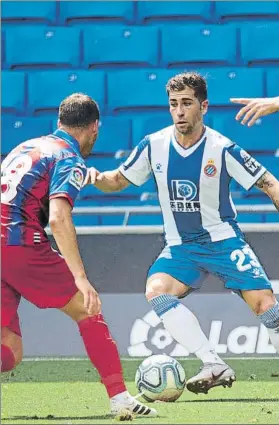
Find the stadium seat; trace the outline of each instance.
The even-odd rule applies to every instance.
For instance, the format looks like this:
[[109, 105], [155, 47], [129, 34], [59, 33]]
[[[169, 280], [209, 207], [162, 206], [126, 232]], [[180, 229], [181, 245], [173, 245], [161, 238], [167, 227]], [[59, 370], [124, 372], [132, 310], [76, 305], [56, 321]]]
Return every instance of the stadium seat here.
[[87, 158], [86, 160], [86, 164], [88, 168], [93, 167], [100, 171], [108, 171], [113, 170], [119, 167], [120, 163], [124, 161], [121, 161], [114, 159], [116, 158], [103, 157], [95, 156], [94, 154]]
[[156, 20], [167, 20], [170, 22], [176, 23], [180, 20], [207, 20], [210, 18], [211, 10], [211, 6], [210, 2], [206, 1], [189, 1], [185, 2], [181, 1], [138, 1], [137, 5], [138, 9], [138, 16], [139, 20], [145, 23], [153, 22]]
[[278, 178], [279, 176], [279, 158], [274, 156], [275, 155], [255, 155], [255, 157], [267, 170], [273, 174]]
[[25, 100], [25, 74], [22, 72], [18, 72], [2, 71], [2, 112], [9, 112], [22, 111], [24, 106]]
[[206, 69], [200, 69], [200, 71], [206, 78], [208, 85], [208, 96], [210, 105], [226, 105], [231, 106], [230, 99], [232, 97], [260, 97], [264, 95], [263, 86], [263, 73], [261, 69], [235, 68], [208, 68]]
[[85, 65], [94, 67], [103, 64], [121, 64], [125, 65], [130, 64], [147, 65], [156, 66], [158, 63], [158, 28], [144, 27], [103, 25], [101, 26], [94, 26], [84, 30], [84, 59]]
[[[212, 25], [204, 26], [198, 25], [176, 26], [170, 31], [162, 30], [162, 60], [165, 65], [173, 67], [185, 63], [199, 63], [218, 62], [221, 64], [236, 64], [236, 29], [231, 26], [224, 26]], [[219, 41], [223, 39], [227, 40], [224, 44]], [[189, 40], [195, 40], [195, 43], [189, 43]], [[187, 46], [182, 52], [181, 46]]]
[[169, 78], [175, 75], [173, 71], [157, 69], [151, 69], [147, 70], [129, 70], [115, 71], [108, 74], [108, 102], [110, 110], [140, 108], [167, 108], [168, 103], [165, 86]]
[[237, 121], [235, 119], [236, 112], [234, 110], [231, 114], [226, 114], [216, 113], [213, 117], [213, 128], [240, 145], [240, 146], [249, 151], [275, 151], [279, 146], [278, 142], [279, 138], [278, 132], [279, 126], [279, 115], [275, 114], [258, 119], [254, 126], [250, 128], [242, 125]]
[[255, 18], [266, 18], [264, 17], [272, 18], [270, 17], [278, 18], [279, 14], [279, 2], [277, 1], [215, 1], [215, 9], [216, 17], [220, 19], [225, 19], [240, 18], [245, 20]]
[[104, 73], [100, 71], [87, 71], [83, 70], [73, 71], [51, 71], [36, 72], [30, 73], [28, 79], [28, 106], [31, 111], [39, 112], [45, 110], [53, 110], [58, 108], [61, 101], [67, 96], [76, 92], [82, 92], [91, 96], [97, 101], [102, 110], [104, 103]]
[[24, 27], [24, 32], [21, 25], [14, 28], [9, 28], [6, 32], [6, 59], [8, 67], [12, 68], [26, 66], [38, 66], [42, 67], [47, 66], [65, 66], [74, 67], [79, 65], [80, 59], [79, 53], [80, 39], [80, 30], [73, 28], [52, 27], [32, 26]]
[[133, 146], [136, 146], [145, 136], [153, 133], [172, 124], [172, 119], [169, 113], [157, 115], [152, 113], [146, 115], [140, 116], [136, 116], [132, 117], [133, 127]]
[[121, 150], [125, 151], [131, 149], [131, 122], [129, 119], [120, 117], [101, 117], [99, 125], [99, 135], [96, 144], [93, 149], [95, 153], [106, 153], [115, 154], [115, 152]]
[[163, 225], [163, 218], [162, 214], [131, 214], [129, 217], [128, 221], [128, 225], [153, 225], [151, 226], [158, 225]]
[[50, 119], [42, 118], [31, 118], [10, 116], [8, 115], [6, 116], [2, 116], [2, 125], [1, 132], [2, 148], [1, 150], [2, 154], [6, 154], [10, 152], [14, 147], [23, 142], [30, 139], [46, 135], [52, 132], [51, 123]]
[[273, 69], [267, 71], [267, 96], [279, 96], [279, 69]]
[[102, 23], [106, 20], [107, 21], [119, 21], [132, 22], [134, 15], [134, 10], [133, 1], [116, 1], [118, 2], [110, 1], [60, 1], [60, 11], [59, 16], [61, 22], [74, 23], [84, 21], [100, 20]]
[[57, 2], [55, 1], [2, 1], [1, 10], [1, 15], [2, 23], [26, 23], [27, 21], [31, 21], [31, 23], [42, 22], [55, 23], [56, 19], [56, 8]]
[[98, 226], [102, 224], [101, 221], [101, 216], [96, 214], [88, 215], [75, 215], [74, 213], [73, 218], [73, 222], [75, 226]]
[[2, 28], [1, 33], [1, 67], [3, 70], [6, 66], [6, 61], [5, 44], [5, 30], [4, 32]]
[[241, 56], [244, 61], [249, 64], [254, 63], [263, 62], [272, 62], [279, 61], [279, 23], [268, 22], [265, 24], [249, 25], [245, 25], [241, 30]]

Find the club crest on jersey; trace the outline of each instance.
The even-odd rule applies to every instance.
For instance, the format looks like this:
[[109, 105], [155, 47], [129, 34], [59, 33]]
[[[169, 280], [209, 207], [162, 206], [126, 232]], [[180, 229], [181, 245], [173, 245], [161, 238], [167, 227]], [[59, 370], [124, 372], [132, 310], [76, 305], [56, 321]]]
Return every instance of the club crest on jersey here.
[[69, 181], [70, 185], [71, 184], [76, 188], [79, 190], [82, 186], [83, 182], [83, 175], [82, 171], [78, 168], [74, 168], [71, 173]]
[[204, 168], [204, 172], [206, 176], [210, 177], [214, 177], [216, 175], [217, 171], [217, 169], [215, 165], [214, 164], [214, 160], [210, 159], [209, 159], [205, 167]]

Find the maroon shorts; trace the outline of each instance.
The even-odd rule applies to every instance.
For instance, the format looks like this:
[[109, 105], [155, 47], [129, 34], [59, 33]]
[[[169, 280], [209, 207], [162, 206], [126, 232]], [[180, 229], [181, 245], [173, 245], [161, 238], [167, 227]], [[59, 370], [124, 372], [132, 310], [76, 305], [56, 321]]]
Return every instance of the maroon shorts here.
[[1, 280], [1, 327], [8, 327], [14, 332], [21, 336], [18, 314], [17, 311], [21, 296], [40, 308], [60, 308], [66, 305], [75, 294], [77, 290], [73, 277], [64, 259], [55, 251], [51, 247], [50, 243], [46, 242], [39, 245], [31, 246], [1, 246], [2, 265], [1, 268], [2, 273]]

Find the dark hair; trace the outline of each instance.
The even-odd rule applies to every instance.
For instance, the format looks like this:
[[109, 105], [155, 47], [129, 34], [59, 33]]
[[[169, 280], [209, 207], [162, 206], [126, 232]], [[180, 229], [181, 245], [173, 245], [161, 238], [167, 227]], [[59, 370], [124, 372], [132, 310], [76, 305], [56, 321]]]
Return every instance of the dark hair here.
[[168, 81], [166, 86], [167, 94], [171, 91], [181, 91], [188, 87], [193, 89], [195, 96], [199, 101], [200, 103], [207, 99], [207, 84], [205, 78], [197, 72], [183, 72], [185, 73], [178, 74], [173, 77]]
[[89, 96], [82, 93], [74, 93], [66, 98], [62, 101], [59, 107], [59, 119], [62, 125], [69, 127], [78, 128], [84, 128], [99, 119], [100, 114], [98, 106], [96, 102]]

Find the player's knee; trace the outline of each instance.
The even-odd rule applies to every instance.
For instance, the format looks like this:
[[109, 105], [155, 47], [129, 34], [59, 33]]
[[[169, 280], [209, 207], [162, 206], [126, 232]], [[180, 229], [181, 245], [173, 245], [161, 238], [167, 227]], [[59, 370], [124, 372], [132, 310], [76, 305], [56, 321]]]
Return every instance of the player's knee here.
[[273, 299], [273, 303], [268, 303], [270, 302], [263, 303], [260, 309], [261, 312], [258, 315], [263, 325], [270, 329], [274, 329], [278, 328], [279, 330], [279, 303]]
[[14, 341], [10, 344], [3, 342], [1, 344], [1, 372], [8, 372], [12, 370], [21, 363], [23, 356], [23, 349], [21, 339], [18, 341]]
[[272, 293], [271, 295], [267, 295], [258, 300], [253, 309], [254, 311], [257, 315], [261, 315], [268, 311], [275, 305], [276, 301]]
[[168, 293], [168, 287], [165, 282], [163, 282], [160, 278], [157, 278], [150, 280], [147, 282], [145, 295], [148, 302], [149, 301], [155, 297]]

